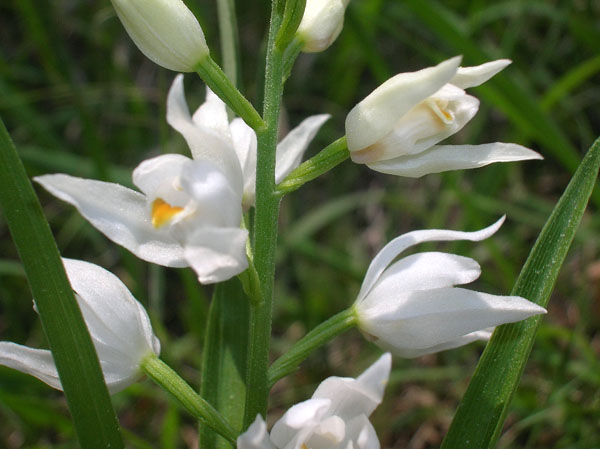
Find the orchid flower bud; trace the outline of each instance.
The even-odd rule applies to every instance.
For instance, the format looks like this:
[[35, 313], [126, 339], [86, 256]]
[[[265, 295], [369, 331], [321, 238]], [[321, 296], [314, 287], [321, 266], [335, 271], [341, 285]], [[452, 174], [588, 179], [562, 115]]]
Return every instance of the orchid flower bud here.
[[302, 51], [308, 53], [324, 51], [333, 43], [340, 33], [343, 27], [345, 10], [350, 0], [307, 0], [303, 17], [297, 31], [297, 34], [303, 43]]
[[391, 357], [389, 353], [382, 356], [357, 378], [328, 377], [318, 386], [311, 399], [292, 406], [273, 427], [269, 436], [263, 418], [259, 415], [247, 431], [238, 437], [236, 449], [286, 449], [290, 448], [333, 449], [371, 449], [380, 447], [378, 438], [368, 418], [382, 400], [391, 369]]
[[205, 40], [204, 34], [195, 16], [186, 6], [182, 0], [112, 0], [113, 5], [128, 34], [140, 50], [150, 59], [157, 64], [171, 70], [181, 72], [188, 72], [195, 71], [195, 67], [210, 53]]
[[516, 296], [498, 296], [455, 287], [476, 280], [480, 274], [480, 266], [472, 259], [447, 253], [431, 252], [419, 253], [405, 257], [393, 262], [400, 253], [412, 246], [422, 242], [463, 240], [480, 241], [494, 234], [504, 221], [504, 217], [490, 227], [474, 232], [461, 232], [445, 230], [423, 230], [407, 233], [391, 241], [374, 258], [366, 274], [354, 307], [360, 330], [378, 345], [402, 357], [415, 357], [461, 346], [475, 340], [490, 338], [490, 328], [502, 324], [523, 320], [531, 316], [546, 313], [545, 309], [523, 298]]
[[436, 145], [441, 141], [462, 129], [474, 116], [478, 110], [480, 100], [467, 94], [464, 89], [482, 84], [508, 65], [510, 60], [497, 60], [475, 67], [460, 68], [461, 57], [455, 57], [439, 64], [416, 72], [398, 74], [385, 82], [352, 109], [346, 118], [346, 132], [349, 151], [354, 162], [367, 164], [370, 168], [384, 173], [413, 177], [450, 170], [480, 167], [492, 163], [542, 158], [539, 154], [522, 146], [506, 143], [494, 143], [479, 145]]
[[[111, 393], [116, 393], [134, 382], [140, 375], [140, 363], [148, 355], [160, 353], [160, 343], [153, 332], [148, 315], [144, 308], [132, 295], [127, 288], [115, 275], [96, 265], [79, 260], [63, 259], [65, 269], [97, 353], [106, 384]], [[0, 364], [30, 374], [54, 388], [62, 390], [60, 379], [50, 351], [32, 348], [9, 342], [0, 342]]]

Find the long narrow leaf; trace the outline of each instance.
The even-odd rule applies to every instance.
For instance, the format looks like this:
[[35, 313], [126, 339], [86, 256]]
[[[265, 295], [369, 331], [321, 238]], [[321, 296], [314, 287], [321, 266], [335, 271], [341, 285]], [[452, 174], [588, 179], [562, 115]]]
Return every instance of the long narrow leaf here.
[[[511, 400], [516, 389], [533, 344], [535, 334], [541, 318], [537, 316], [521, 322], [500, 326], [494, 333], [481, 358], [441, 448], [446, 449], [492, 448], [499, 437]], [[600, 137], [593, 145], [585, 157], [541, 232], [515, 284], [512, 294], [521, 296], [543, 306], [547, 304], [559, 271], [572, 241], [595, 184], [600, 164]]]
[[123, 445], [117, 421], [92, 342], [64, 270], [58, 251], [38, 200], [4, 124], [0, 118], [0, 204], [24, 266], [37, 307], [59, 374], [82, 448], [102, 448], [121, 449]]

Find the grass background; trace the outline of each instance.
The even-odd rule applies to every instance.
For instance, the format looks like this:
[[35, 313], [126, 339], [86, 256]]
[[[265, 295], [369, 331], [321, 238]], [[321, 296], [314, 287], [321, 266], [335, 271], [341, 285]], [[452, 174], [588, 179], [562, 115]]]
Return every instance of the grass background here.
[[[492, 240], [428, 246], [475, 257], [483, 267], [483, 275], [471, 288], [502, 295], [509, 292], [539, 230], [566, 185], [576, 164], [600, 131], [600, 3], [593, 1], [508, 1], [354, 0], [349, 6], [343, 33], [327, 53], [301, 56], [286, 87], [284, 131], [310, 114], [326, 112], [333, 114], [308, 151], [311, 155], [342, 134], [345, 114], [358, 101], [394, 73], [419, 69], [456, 54], [464, 54], [464, 66], [502, 57], [512, 58], [514, 64], [483, 87], [470, 90], [482, 100], [479, 115], [450, 141], [457, 143], [516, 142], [534, 148], [546, 157], [545, 161], [493, 165], [482, 169], [431, 175], [415, 180], [385, 176], [347, 162], [283, 200], [272, 354], [279, 355], [307, 330], [352, 303], [371, 257], [393, 236], [419, 228], [478, 229], [508, 213], [508, 221]], [[12, 0], [0, 3], [0, 112], [31, 175], [58, 172], [113, 181], [131, 186], [130, 171], [143, 159], [166, 152], [188, 153], [184, 141], [165, 122], [165, 98], [174, 74], [151, 63], [132, 45], [109, 2]], [[498, 448], [600, 448], [600, 275], [598, 206], [600, 195], [596, 194], [565, 263]], [[198, 385], [201, 347], [211, 289], [197, 286], [193, 272], [148, 265], [105, 239], [73, 210], [39, 189], [39, 194], [63, 255], [92, 261], [116, 273], [149, 310], [163, 346], [163, 358], [193, 384]], [[477, 344], [414, 360], [396, 360], [385, 400], [372, 417], [384, 448], [432, 449], [439, 445], [483, 347]], [[0, 448], [77, 448], [62, 394], [23, 374], [0, 367]], [[113, 397], [129, 448], [193, 448], [196, 425], [147, 380]], [[271, 395], [271, 422], [291, 404], [308, 398], [318, 383], [328, 375], [357, 375], [381, 352], [352, 331], [313, 355], [297, 374], [276, 384]], [[46, 345], [40, 324], [32, 309], [31, 295], [5, 225], [0, 216], [0, 338], [38, 347]], [[238, 2], [243, 89], [256, 105], [260, 100], [261, 54], [269, 2]], [[200, 20], [215, 58], [220, 58], [214, 1], [186, 0]], [[191, 109], [203, 102], [203, 82], [190, 73], [185, 82]]]

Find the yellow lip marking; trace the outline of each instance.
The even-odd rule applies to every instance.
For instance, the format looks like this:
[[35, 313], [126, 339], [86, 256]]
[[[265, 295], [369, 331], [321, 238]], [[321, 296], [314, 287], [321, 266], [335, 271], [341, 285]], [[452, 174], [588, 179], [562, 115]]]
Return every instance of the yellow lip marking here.
[[304, 444], [302, 444], [301, 449], [308, 449], [306, 445]]
[[168, 222], [177, 214], [182, 211], [184, 211], [182, 207], [171, 206], [163, 200], [158, 198], [153, 201], [152, 206], [151, 219], [152, 225], [156, 228], [160, 228]]

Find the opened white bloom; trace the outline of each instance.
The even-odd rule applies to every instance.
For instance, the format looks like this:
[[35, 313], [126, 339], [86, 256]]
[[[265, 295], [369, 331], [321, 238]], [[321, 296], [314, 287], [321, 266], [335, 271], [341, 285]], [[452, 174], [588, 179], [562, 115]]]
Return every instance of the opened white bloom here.
[[[240, 118], [236, 118], [229, 122], [226, 111], [226, 107], [222, 100], [207, 88], [206, 100], [192, 116], [189, 111], [185, 98], [182, 75], [177, 75], [169, 91], [167, 105], [167, 122], [185, 138], [194, 159], [209, 160], [221, 165], [225, 164], [234, 177], [238, 178], [243, 187], [243, 203], [245, 210], [255, 204], [255, 198], [257, 147], [257, 138], [255, 132]], [[278, 184], [295, 168], [300, 164], [303, 155], [309, 144], [325, 121], [330, 117], [326, 113], [305, 118], [298, 126], [288, 133], [277, 146], [275, 179]]]
[[379, 172], [409, 177], [419, 177], [426, 174], [458, 169], [476, 168], [496, 162], [504, 162], [542, 158], [538, 153], [516, 144], [498, 142], [479, 145], [436, 145], [441, 141], [459, 131], [477, 112], [480, 100], [467, 94], [464, 89], [482, 84], [510, 64], [510, 60], [498, 60], [474, 67], [459, 67], [462, 57], [455, 57], [432, 67], [415, 72], [398, 74], [385, 82], [352, 109], [346, 118], [346, 133], [349, 151], [354, 162], [367, 164], [371, 168]]
[[144, 55], [157, 64], [174, 71], [183, 72], [191, 72], [209, 53], [203, 32], [197, 20], [193, 14], [186, 6], [182, 0], [112, 0], [113, 5], [120, 19], [131, 38]]
[[344, 22], [344, 16], [345, 10], [350, 0], [307, 0], [304, 14], [297, 31], [297, 34], [303, 43], [302, 51], [307, 52], [321, 52], [328, 48], [335, 40], [342, 30]]
[[391, 368], [391, 357], [388, 353], [384, 355], [356, 379], [352, 378], [329, 377], [321, 383], [311, 398], [290, 408], [273, 427], [269, 436], [263, 418], [259, 415], [251, 426], [237, 439], [237, 449], [378, 449], [380, 445], [376, 434], [368, 418], [381, 401]]
[[248, 236], [247, 230], [241, 228], [242, 214], [242, 186], [239, 177], [227, 170], [227, 165], [222, 163], [220, 167], [209, 161], [193, 160], [181, 155], [169, 154], [144, 161], [133, 171], [133, 181], [142, 193], [130, 189], [117, 184], [79, 178], [62, 174], [44, 175], [34, 179], [57, 197], [73, 205], [94, 226], [110, 239], [126, 248], [143, 260], [170, 267], [193, 267], [201, 283], [212, 283], [226, 280], [246, 269], [248, 265], [245, 247]]
[[504, 217], [491, 226], [476, 232], [462, 232], [446, 230], [420, 230], [401, 235], [387, 244], [377, 255], [370, 264], [354, 306], [360, 330], [378, 345], [404, 357], [414, 357], [457, 347], [479, 339], [487, 339], [490, 335], [490, 327], [522, 320], [534, 315], [546, 313], [545, 309], [523, 298], [515, 296], [498, 296], [454, 287], [475, 281], [481, 273], [480, 267], [475, 260], [457, 255], [437, 252], [423, 252], [408, 256], [393, 262], [405, 249], [422, 242], [463, 240], [480, 241], [494, 234], [504, 221]]
[[[127, 288], [115, 275], [96, 265], [79, 260], [63, 259], [65, 269], [97, 353], [106, 384], [111, 393], [116, 393], [134, 382], [139, 376], [140, 363], [148, 355], [160, 353], [160, 343], [153, 332], [149, 318], [144, 308], [132, 295]], [[0, 342], [0, 364], [30, 374], [54, 388], [62, 390], [61, 383], [50, 351], [32, 348], [9, 342]]]

